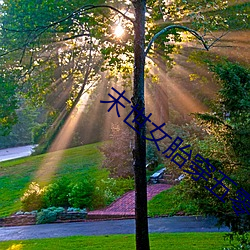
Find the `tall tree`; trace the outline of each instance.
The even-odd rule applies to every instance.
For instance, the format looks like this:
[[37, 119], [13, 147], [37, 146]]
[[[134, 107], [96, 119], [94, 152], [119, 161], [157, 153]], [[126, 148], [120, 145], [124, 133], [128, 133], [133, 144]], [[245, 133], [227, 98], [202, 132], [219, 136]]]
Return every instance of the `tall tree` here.
[[[192, 28], [192, 23], [206, 35], [209, 29], [221, 26], [225, 27], [224, 19], [218, 14], [212, 14], [206, 15], [206, 10], [221, 9], [226, 9], [226, 2], [217, 0], [213, 1], [183, 1], [179, 0], [167, 2], [163, 0], [159, 1], [147, 1], [146, 7], [146, 0], [132, 0], [133, 9], [128, 1], [118, 1], [114, 4], [110, 1], [89, 1], [82, 7], [78, 1], [71, 3], [67, 1], [41, 1], [37, 2], [23, 1], [23, 5], [17, 0], [5, 0], [3, 5], [2, 30], [5, 40], [1, 46], [1, 56], [7, 55], [11, 52], [15, 53], [21, 49], [20, 62], [26, 63], [21, 70], [28, 79], [36, 75], [30, 71], [30, 65], [43, 65], [54, 72], [56, 65], [50, 63], [50, 56], [55, 54], [52, 49], [48, 54], [48, 48], [62, 44], [61, 50], [65, 51], [66, 41], [72, 41], [74, 46], [78, 46], [83, 37], [87, 38], [93, 37], [92, 43], [95, 50], [98, 54], [103, 56], [103, 69], [113, 71], [123, 71], [124, 75], [130, 77], [132, 62], [134, 66], [133, 93], [132, 103], [142, 112], [142, 116], [137, 117], [138, 111], [133, 112], [138, 122], [134, 127], [140, 132], [135, 134], [135, 143], [133, 151], [136, 189], [136, 246], [138, 250], [149, 250], [147, 211], [146, 167], [146, 148], [145, 135], [146, 131], [145, 122], [144, 83], [145, 62], [146, 56], [152, 55], [156, 50], [162, 50], [168, 55], [173, 50], [173, 46], [170, 42], [173, 37], [175, 41], [181, 41], [180, 31], [189, 32], [202, 43], [207, 50], [215, 43], [208, 44], [204, 37]], [[120, 39], [115, 38], [111, 33], [113, 24], [123, 24], [127, 31], [126, 35]], [[36, 95], [41, 91], [46, 93], [50, 88], [45, 83], [41, 84], [42, 88], [36, 83], [39, 90]], [[82, 92], [78, 86], [75, 90], [76, 97], [81, 96]], [[70, 62], [69, 56], [66, 52], [65, 61]], [[183, 19], [188, 26], [180, 25]], [[79, 8], [75, 11], [71, 10], [75, 7]], [[16, 22], [13, 24], [13, 15]], [[85, 86], [83, 81], [80, 86]], [[28, 56], [32, 60], [27, 60]], [[47, 60], [41, 59], [45, 57]]]
[[[136, 250], [149, 250], [148, 224], [147, 217], [147, 192], [146, 169], [146, 142], [145, 138], [146, 134], [146, 124], [144, 120], [144, 117], [139, 117], [138, 122], [140, 123], [135, 123], [135, 128], [139, 133], [135, 133], [135, 143], [133, 151], [134, 165], [135, 187], [135, 195], [136, 203], [135, 211], [136, 219]], [[144, 87], [145, 50], [145, 24], [146, 2], [145, 0], [133, 1], [135, 12], [134, 30], [135, 34], [134, 39], [134, 72], [133, 95], [132, 101], [134, 106], [138, 105], [138, 110], [143, 111], [143, 116], [145, 115]], [[134, 114], [135, 119], [137, 119], [138, 112], [135, 111]]]
[[[248, 176], [250, 163], [250, 151], [249, 147], [250, 127], [250, 70], [236, 63], [222, 61], [220, 62], [208, 62], [210, 70], [215, 73], [216, 77], [221, 84], [221, 88], [218, 94], [218, 98], [214, 106], [213, 113], [197, 114], [198, 121], [207, 132], [214, 137], [214, 140], [208, 140], [207, 143], [213, 143], [213, 151], [206, 149], [204, 153], [213, 161], [215, 165], [237, 183], [237, 187], [232, 185], [233, 192], [226, 198], [227, 202], [224, 204], [217, 199], [213, 201], [213, 207], [206, 205], [215, 197], [210, 197], [210, 192], [206, 193], [207, 201], [198, 202], [199, 206], [203, 212], [214, 215], [219, 218], [222, 223], [224, 223], [234, 231], [242, 233], [249, 230], [250, 226], [250, 217], [237, 203], [233, 203], [229, 198], [236, 199], [236, 190], [242, 188], [248, 192], [250, 191], [250, 184]], [[204, 196], [204, 192], [196, 190], [192, 195], [200, 196]], [[233, 212], [232, 205], [235, 207]]]

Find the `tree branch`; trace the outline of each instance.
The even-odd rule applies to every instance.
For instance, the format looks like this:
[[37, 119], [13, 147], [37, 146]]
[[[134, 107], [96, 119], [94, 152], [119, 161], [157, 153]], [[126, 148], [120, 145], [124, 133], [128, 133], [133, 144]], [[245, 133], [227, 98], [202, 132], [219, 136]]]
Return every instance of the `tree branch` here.
[[45, 28], [47, 29], [54, 26], [62, 23], [70, 18], [71, 18], [77, 15], [83, 13], [81, 12], [88, 11], [93, 9], [102, 8], [108, 8], [116, 12], [121, 15], [126, 19], [133, 23], [134, 23], [134, 20], [130, 18], [125, 14], [123, 13], [119, 10], [112, 6], [108, 5], [84, 5], [66, 17], [59, 20], [55, 22], [53, 22], [49, 25], [45, 26], [40, 26], [36, 28]]
[[119, 10], [112, 6], [108, 5], [86, 5], [81, 7], [64, 18], [61, 19], [57, 21], [50, 23], [52, 24], [42, 26], [38, 26], [33, 29], [21, 30], [10, 29], [3, 26], [1, 28], [6, 31], [15, 32], [27, 32], [31, 33], [34, 32], [38, 32], [38, 34], [35, 34], [32, 39], [31, 39], [21, 46], [17, 48], [13, 49], [9, 51], [6, 51], [0, 54], [0, 57], [19, 50], [25, 50], [29, 44], [31, 44], [33, 42], [46, 31], [50, 28], [62, 23], [67, 20], [77, 15], [83, 13], [81, 12], [88, 11], [93, 9], [102, 8], [108, 8], [116, 12], [121, 15], [126, 19], [133, 23], [134, 23], [134, 20]]
[[145, 51], [145, 55], [146, 57], [152, 45], [158, 37], [165, 33], [166, 32], [172, 29], [181, 29], [189, 32], [194, 36], [200, 41], [201, 41], [203, 45], [207, 51], [210, 49], [211, 45], [209, 47], [206, 43], [206, 42], [202, 36], [196, 31], [189, 28], [185, 26], [179, 25], [171, 25], [166, 27], [156, 34], [153, 37], [149, 43]]
[[209, 49], [211, 47], [218, 41], [223, 37], [231, 31], [228, 31], [224, 33], [220, 36], [216, 38], [215, 36], [215, 40], [209, 45]]
[[21, 30], [10, 29], [3, 26], [2, 27], [3, 30], [14, 32], [34, 32], [38, 31], [42, 29], [48, 29], [56, 25], [60, 24], [69, 19], [77, 15], [83, 13], [81, 12], [88, 11], [93, 9], [102, 8], [108, 8], [116, 12], [121, 15], [126, 19], [133, 23], [134, 23], [134, 20], [119, 10], [112, 6], [108, 5], [85, 5], [81, 7], [67, 16], [63, 18], [48, 25], [37, 26], [33, 29]]
[[108, 5], [89, 5], [89, 7], [85, 9], [86, 11], [89, 10], [97, 8], [108, 8], [116, 12], [121, 15], [126, 19], [131, 22], [134, 23], [134, 20], [133, 19], [129, 17], [125, 14], [119, 10], [112, 6]]

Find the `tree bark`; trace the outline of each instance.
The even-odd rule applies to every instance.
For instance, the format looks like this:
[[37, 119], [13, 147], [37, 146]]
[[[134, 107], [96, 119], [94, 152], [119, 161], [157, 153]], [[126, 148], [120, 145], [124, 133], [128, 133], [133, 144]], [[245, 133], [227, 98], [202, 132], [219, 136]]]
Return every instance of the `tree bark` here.
[[[139, 123], [140, 124], [135, 123], [134, 127], [139, 133], [135, 133], [135, 143], [134, 147], [133, 152], [135, 183], [135, 201], [136, 231], [136, 250], [149, 250], [148, 224], [147, 213], [147, 192], [146, 169], [146, 140], [144, 139], [146, 134], [146, 124], [142, 125], [139, 125], [144, 123], [144, 118], [142, 114], [136, 119], [137, 113], [138, 112], [134, 112], [134, 117]], [[132, 102], [134, 106], [138, 105], [137, 109], [140, 111], [144, 109], [143, 114], [145, 115], [144, 86], [145, 51], [144, 53], [145, 45], [145, 20], [146, 4], [146, 0], [137, 0], [133, 2], [135, 10], [135, 15], [134, 30], [135, 34], [134, 39], [134, 78], [133, 95]]]

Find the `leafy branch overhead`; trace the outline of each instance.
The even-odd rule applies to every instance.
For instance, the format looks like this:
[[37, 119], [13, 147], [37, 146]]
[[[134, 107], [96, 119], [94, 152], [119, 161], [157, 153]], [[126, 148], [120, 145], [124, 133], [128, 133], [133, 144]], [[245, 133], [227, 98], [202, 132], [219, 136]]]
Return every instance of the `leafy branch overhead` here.
[[[47, 31], [53, 34], [60, 25], [70, 20], [80, 20], [84, 15], [85, 17], [89, 16], [89, 11], [97, 9], [109, 9], [115, 12], [122, 17], [133, 24], [134, 24], [134, 19], [130, 17], [118, 9], [113, 6], [109, 5], [99, 4], [101, 5], [85, 5], [72, 12], [68, 15], [56, 21], [52, 21], [48, 24], [34, 26], [28, 29], [26, 28], [22, 29], [8, 27], [9, 25], [12, 26], [9, 22], [6, 25], [4, 21], [2, 27], [3, 34], [5, 32], [24, 33], [28, 36], [24, 44], [19, 47], [4, 51], [0, 55], [3, 56], [16, 51], [20, 50], [24, 50], [30, 45], [40, 38], [41, 35]], [[188, 27], [181, 25], [169, 25], [156, 34], [151, 40], [146, 51], [146, 55], [149, 50], [153, 42], [155, 42], [156, 38], [172, 29], [181, 29], [189, 32], [202, 42], [202, 43], [207, 50], [214, 44], [208, 46], [206, 41], [204, 40], [204, 36], [199, 35], [198, 32]], [[62, 39], [57, 41], [58, 42], [78, 38], [76, 37], [90, 36], [90, 33], [83, 30], [81, 33], [68, 37]], [[186, 7], [177, 8], [175, 14], [179, 12], [179, 9], [182, 9], [184, 13], [188, 5], [188, 3]], [[191, 15], [188, 11], [188, 16], [192, 18], [197, 15], [193, 11]], [[159, 7], [161, 11], [163, 20], [165, 20], [167, 16], [162, 13], [163, 8]], [[164, 8], [168, 14], [170, 13], [171, 7], [168, 9]], [[226, 6], [225, 5], [224, 1], [222, 6]], [[84, 22], [89, 21], [87, 18]], [[199, 9], [203, 8], [199, 5]], [[216, 8], [219, 7], [217, 3]], [[167, 15], [174, 15], [172, 13]], [[184, 14], [181, 15], [183, 19]], [[207, 6], [211, 8], [211, 5]], [[201, 19], [205, 17], [200, 17]], [[206, 27], [207, 31], [209, 29]], [[56, 40], [54, 41], [51, 42], [56, 42]], [[77, 24], [80, 25], [80, 23]]]
[[[95, 5], [89, 4], [83, 6], [77, 7], [81, 2], [68, 3], [63, 0], [54, 2], [39, 1], [39, 3], [27, 1], [18, 4], [10, 0], [6, 0], [1, 6], [1, 11], [5, 14], [1, 16], [1, 34], [3, 38], [1, 42], [0, 56], [8, 55], [18, 65], [17, 59], [20, 59], [19, 75], [18, 80], [25, 83], [30, 82], [31, 87], [37, 79], [33, 79], [37, 73], [40, 75], [46, 72], [53, 78], [53, 72], [55, 68], [56, 57], [60, 56], [65, 52], [65, 61], [70, 61], [67, 59], [73, 52], [75, 61], [80, 64], [79, 50], [88, 50], [87, 45], [92, 44], [92, 52], [103, 56], [102, 65], [94, 66], [97, 74], [98, 67], [104, 70], [107, 69], [113, 71], [117, 68], [120, 72], [129, 78], [133, 64], [133, 56], [132, 54], [133, 40], [134, 9], [129, 2], [123, 3], [119, 1], [114, 5], [106, 4], [106, 1], [95, 1]], [[192, 2], [174, 1], [176, 2], [166, 4], [165, 1], [159, 1], [156, 5], [155, 1], [148, 1], [148, 14], [146, 30], [146, 35], [148, 47], [145, 54], [148, 53], [153, 43], [155, 43], [154, 50], [163, 49], [165, 58], [169, 58], [169, 54], [173, 53], [173, 45], [169, 43], [169, 32], [175, 34], [175, 38], [179, 41], [178, 34], [173, 30], [177, 28], [188, 31], [201, 41], [206, 50], [215, 43], [209, 45], [204, 36], [198, 34], [198, 32], [191, 28], [192, 23], [199, 24], [206, 16], [206, 12], [203, 11], [208, 8], [225, 9], [225, 3], [220, 1], [215, 1], [207, 7], [206, 1]], [[120, 22], [126, 30], [126, 34], [122, 39], [118, 40], [113, 36], [113, 26]], [[46, 95], [53, 91], [49, 83], [45, 86], [43, 82], [40, 82], [39, 91], [29, 91], [37, 95]], [[206, 20], [206, 26], [199, 26], [203, 31], [213, 29], [212, 21]], [[65, 74], [65, 79], [74, 73], [74, 67], [70, 73]], [[187, 23], [187, 26], [183, 26], [180, 22]], [[222, 20], [217, 25], [224, 24]], [[155, 39], [161, 36], [161, 39]], [[216, 37], [214, 41], [219, 40]]]
[[[54, 105], [51, 101], [60, 98], [59, 110], [71, 108], [76, 104], [82, 94], [96, 86], [100, 78], [101, 71], [108, 71], [111, 76], [123, 75], [124, 85], [130, 85], [133, 68], [133, 62], [134, 8], [130, 2], [117, 1], [112, 4], [108, 1], [88, 1], [88, 4], [82, 6], [81, 1], [68, 2], [64, 0], [56, 1], [28, 1], [17, 2], [10, 0], [6, 0], [0, 5], [1, 15], [0, 65], [3, 74], [14, 70], [13, 88], [19, 93], [20, 97], [37, 106], [46, 103]], [[230, 1], [228, 6], [225, 1], [182, 1], [178, 0], [170, 3], [165, 1], [147, 1], [146, 29], [145, 33], [147, 46], [144, 54], [151, 57], [155, 52], [161, 54], [170, 64], [172, 60], [171, 55], [178, 44], [172, 43], [172, 39], [177, 42], [183, 41], [180, 31], [188, 32], [201, 42], [202, 46], [207, 50], [213, 46], [229, 31], [232, 19], [240, 19], [236, 16], [242, 16], [242, 29], [249, 18], [246, 11], [248, 4], [243, 4], [236, 8]], [[117, 39], [114, 35], [114, 29], [117, 24], [122, 25], [126, 31], [123, 37]], [[214, 37], [211, 32], [219, 28], [226, 30]], [[64, 83], [67, 93], [62, 96], [60, 83]], [[13, 119], [10, 124], [15, 123], [17, 119]]]

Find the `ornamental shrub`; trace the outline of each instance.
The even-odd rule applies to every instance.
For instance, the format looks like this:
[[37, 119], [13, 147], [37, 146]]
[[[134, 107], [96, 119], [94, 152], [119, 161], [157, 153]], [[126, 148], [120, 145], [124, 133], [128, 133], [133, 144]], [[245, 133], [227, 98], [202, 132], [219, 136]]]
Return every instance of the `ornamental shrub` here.
[[46, 209], [43, 209], [39, 212], [38, 212], [36, 220], [36, 224], [43, 224], [55, 222], [59, 213], [64, 212], [64, 208], [60, 207], [50, 207]]
[[68, 196], [68, 201], [71, 206], [79, 208], [91, 207], [92, 200], [92, 196], [94, 192], [94, 186], [93, 182], [87, 179], [84, 179], [84, 180], [73, 185], [71, 190]]
[[69, 205], [69, 200], [68, 202], [69, 195], [71, 188], [71, 184], [69, 180], [65, 178], [62, 178], [49, 185], [45, 188], [44, 197], [43, 196], [45, 208], [46, 207], [50, 207], [52, 206], [59, 207], [68, 207]]
[[29, 187], [28, 189], [21, 198], [22, 205], [22, 209], [25, 211], [29, 211], [38, 210], [42, 208], [44, 203], [43, 202], [43, 196], [45, 189], [40, 187], [39, 183], [33, 182], [29, 185]]
[[[242, 250], [242, 249], [246, 250], [250, 250], [250, 243], [249, 234], [245, 233], [241, 234], [237, 233], [229, 233], [224, 236], [225, 241], [227, 239], [228, 239], [230, 244], [230, 247], [226, 247], [222, 249], [225, 250]], [[235, 242], [236, 240], [236, 244]]]
[[117, 198], [118, 198], [113, 192], [114, 189], [116, 185], [116, 180], [113, 178], [104, 178], [106, 179], [101, 179], [96, 182], [93, 198], [93, 200], [94, 208], [97, 209], [106, 206], [110, 204]]

